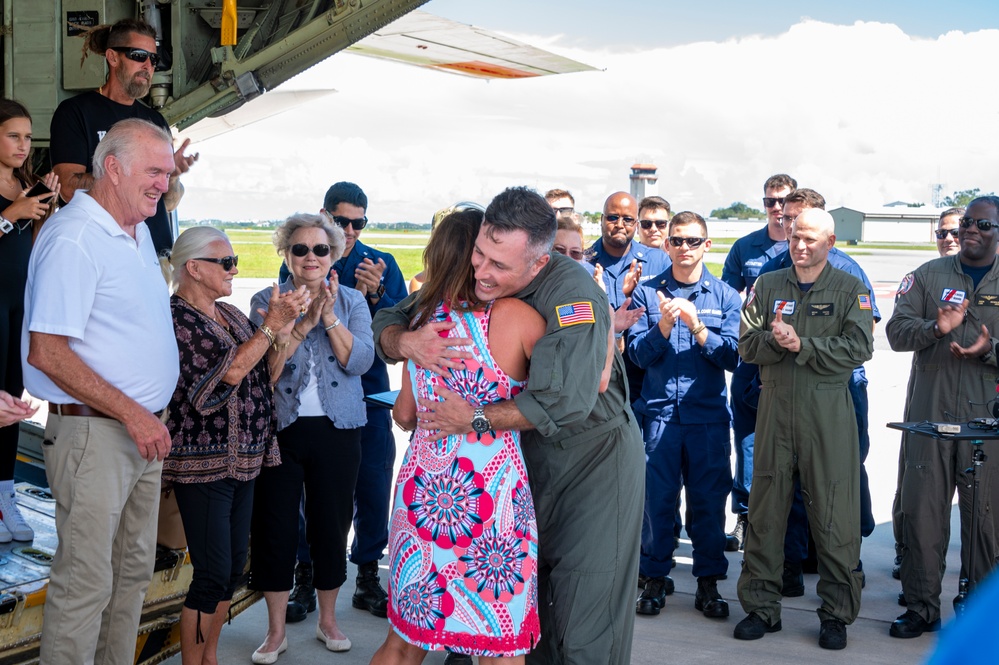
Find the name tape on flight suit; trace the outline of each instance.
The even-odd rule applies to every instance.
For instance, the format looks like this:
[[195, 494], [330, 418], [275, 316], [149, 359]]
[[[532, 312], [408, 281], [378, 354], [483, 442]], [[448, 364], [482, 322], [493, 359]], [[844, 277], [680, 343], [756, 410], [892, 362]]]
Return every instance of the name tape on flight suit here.
[[994, 306], [999, 307], [999, 294], [978, 294], [975, 303], [978, 306]]
[[834, 312], [834, 303], [817, 303], [808, 305], [808, 316], [815, 316], [830, 317]]

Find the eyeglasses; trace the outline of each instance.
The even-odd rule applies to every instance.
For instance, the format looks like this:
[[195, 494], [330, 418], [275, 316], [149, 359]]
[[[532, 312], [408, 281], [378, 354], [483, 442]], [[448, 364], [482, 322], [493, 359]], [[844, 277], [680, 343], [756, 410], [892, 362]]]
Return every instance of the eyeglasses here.
[[793, 223], [796, 218], [788, 215], [785, 215], [780, 218], [782, 224], [786, 224], [789, 225]]
[[764, 206], [768, 208], [773, 207], [777, 205], [783, 206], [785, 202], [785, 197], [764, 197], [763, 200]]
[[669, 243], [672, 247], [681, 248], [685, 242], [689, 248], [693, 249], [698, 247], [707, 240], [707, 238], [695, 237], [689, 238], [687, 237], [671, 236], [668, 239]]
[[359, 231], [365, 228], [368, 220], [366, 216], [358, 219], [353, 219], [341, 216], [336, 216], [330, 215], [331, 220], [345, 230], [348, 226], [352, 226], [355, 231]]
[[330, 245], [326, 244], [317, 244], [310, 248], [308, 245], [302, 244], [295, 244], [290, 247], [291, 253], [297, 257], [304, 257], [308, 255], [310, 251], [317, 257], [325, 257], [329, 255], [331, 250]]
[[217, 258], [196, 258], [195, 260], [214, 263], [220, 265], [227, 272], [238, 265], [238, 255], [234, 255]]
[[553, 208], [554, 212], [558, 215], [571, 215], [574, 211], [574, 207], [557, 207]]
[[617, 223], [620, 219], [625, 226], [631, 227], [635, 225], [636, 221], [634, 217], [629, 216], [625, 216], [614, 214], [604, 215], [604, 219], [612, 224]]
[[955, 238], [959, 237], [959, 228], [951, 228], [949, 229], [939, 229], [935, 230], [935, 235], [937, 239], [942, 240], [946, 238], [948, 234]]
[[986, 219], [975, 219], [965, 216], [960, 219], [960, 228], [967, 229], [974, 223], [977, 227], [979, 231], [986, 232], [994, 228], [999, 228], [999, 222]]
[[138, 63], [145, 63], [148, 59], [153, 67], [155, 68], [159, 62], [159, 57], [157, 53], [148, 51], [143, 49], [123, 46], [108, 47], [114, 51], [121, 53], [127, 58]]
[[665, 220], [650, 220], [644, 219], [638, 221], [642, 229], [646, 230], [650, 230], [654, 224], [659, 231], [663, 230], [668, 227], [669, 222]]
[[576, 261], [581, 261], [583, 258], [583, 251], [576, 249], [568, 250], [566, 247], [558, 245], [553, 245], [553, 250], [561, 254], [568, 256]]

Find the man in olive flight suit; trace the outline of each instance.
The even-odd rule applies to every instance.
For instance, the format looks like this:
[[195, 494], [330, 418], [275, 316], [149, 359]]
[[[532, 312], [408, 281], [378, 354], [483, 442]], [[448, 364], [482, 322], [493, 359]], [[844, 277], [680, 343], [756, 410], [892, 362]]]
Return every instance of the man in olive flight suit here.
[[[420, 411], [420, 427], [447, 435], [480, 430], [522, 430], [522, 445], [534, 498], [539, 536], [538, 571], [539, 609], [542, 632], [540, 643], [527, 657], [527, 663], [613, 665], [630, 663], [645, 481], [645, 462], [641, 434], [631, 411], [622, 356], [614, 353], [607, 390], [600, 392], [602, 371], [607, 359], [611, 321], [608, 298], [581, 265], [566, 256], [550, 252], [556, 229], [555, 213], [541, 196], [527, 188], [508, 188], [488, 206], [473, 256], [476, 296], [485, 301], [514, 296], [533, 306], [547, 321], [546, 333], [534, 347], [527, 388], [512, 399], [488, 405], [480, 411], [455, 395], [443, 390], [444, 402], [433, 402], [433, 411]], [[372, 325], [378, 353], [389, 363], [409, 357], [424, 367], [443, 373], [471, 354], [448, 348], [469, 344], [472, 340], [438, 336], [452, 324], [434, 322], [417, 331], [408, 331], [409, 313], [415, 294], [396, 307], [379, 310]]]
[[[999, 237], [999, 197], [989, 196], [972, 200], [959, 224], [960, 253], [929, 261], [904, 278], [899, 288], [896, 308], [885, 329], [892, 350], [914, 352], [904, 420], [965, 423], [977, 417], [991, 417], [991, 400], [996, 397], [996, 331], [999, 327], [999, 261], [995, 260]], [[984, 579], [994, 567], [998, 555], [996, 509], [999, 504], [999, 456], [994, 442], [986, 441], [983, 448], [987, 458], [977, 474], [980, 482], [978, 534], [975, 569], [970, 573], [972, 484], [971, 474], [973, 447], [970, 441], [937, 440], [929, 436], [906, 434], [903, 439], [905, 466], [900, 495], [904, 547], [900, 573], [907, 610], [890, 626], [891, 636], [911, 639], [940, 628], [941, 584], [948, 543], [954, 490], [959, 493], [962, 568], [974, 584]]]
[[827, 256], [835, 241], [833, 220], [826, 211], [808, 208], [796, 218], [788, 246], [794, 266], [760, 276], [743, 309], [739, 350], [745, 362], [759, 365], [763, 387], [760, 398], [754, 452], [754, 475], [743, 570], [738, 583], [738, 595], [748, 616], [735, 627], [736, 639], [756, 639], [781, 629], [781, 595], [784, 531], [793, 496], [795, 475], [799, 478], [817, 549], [820, 577], [816, 590], [823, 602], [818, 612], [821, 623], [819, 646], [837, 650], [847, 646], [846, 625], [854, 621], [859, 611], [861, 583], [857, 568], [860, 554], [859, 451], [856, 428], [843, 425], [856, 422], [848, 384], [853, 369], [870, 359], [873, 353], [873, 319], [870, 295], [859, 279], [829, 265]]

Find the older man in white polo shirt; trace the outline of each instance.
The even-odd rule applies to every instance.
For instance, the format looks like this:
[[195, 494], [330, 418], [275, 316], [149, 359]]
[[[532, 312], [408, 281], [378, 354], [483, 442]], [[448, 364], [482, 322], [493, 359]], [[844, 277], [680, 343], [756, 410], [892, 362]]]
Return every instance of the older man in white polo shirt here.
[[56, 522], [59, 544], [51, 569], [40, 654], [41, 663], [132, 663], [143, 598], [153, 572], [161, 464], [172, 442], [158, 415], [167, 405], [178, 380], [179, 362], [166, 287], [145, 221], [153, 213], [175, 167], [170, 133], [143, 120], [124, 120], [112, 127], [94, 154], [94, 184], [88, 193], [80, 192], [45, 225], [36, 242], [29, 264], [23, 336], [25, 386], [32, 395], [50, 401], [50, 410], [43, 447], [47, 475], [56, 504]]

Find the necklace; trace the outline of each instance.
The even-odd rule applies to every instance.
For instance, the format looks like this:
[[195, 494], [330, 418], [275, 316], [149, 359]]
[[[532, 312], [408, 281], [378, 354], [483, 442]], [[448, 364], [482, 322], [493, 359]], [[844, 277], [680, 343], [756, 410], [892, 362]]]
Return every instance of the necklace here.
[[[223, 328], [227, 332], [229, 331], [229, 327], [224, 318], [220, 319], [222, 317], [210, 315], [199, 307], [193, 304], [193, 302], [178, 292], [176, 295], [194, 309]], [[216, 308], [216, 314], [220, 314], [219, 310]]]

